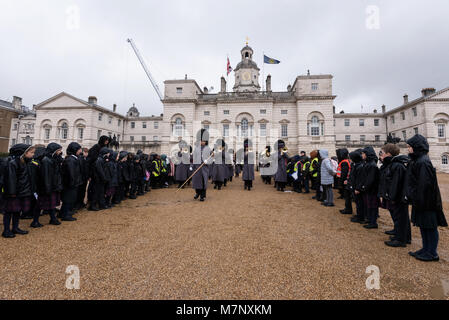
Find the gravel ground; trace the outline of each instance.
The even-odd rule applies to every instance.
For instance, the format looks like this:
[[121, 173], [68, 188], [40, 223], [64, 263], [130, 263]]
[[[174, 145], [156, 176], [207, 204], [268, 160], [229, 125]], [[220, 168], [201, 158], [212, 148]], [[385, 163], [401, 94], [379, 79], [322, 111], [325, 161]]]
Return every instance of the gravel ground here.
[[[30, 231], [30, 235], [9, 239], [0, 238], [0, 299], [446, 299], [449, 295], [449, 229], [441, 229], [439, 250], [441, 261], [436, 263], [419, 262], [406, 254], [410, 250], [419, 250], [421, 240], [417, 228], [413, 228], [413, 244], [407, 248], [388, 248], [382, 242], [388, 238], [382, 232], [393, 227], [388, 212], [381, 210], [380, 230], [366, 230], [337, 211], [344, 206], [340, 199], [335, 208], [324, 208], [311, 199], [311, 195], [276, 192], [273, 186], [263, 185], [258, 177], [253, 191], [243, 191], [243, 181], [237, 179], [221, 192], [209, 188], [206, 203], [193, 201], [193, 191], [189, 188], [176, 193], [174, 189], [156, 190], [136, 200], [129, 200], [109, 211], [93, 212], [83, 211], [76, 215], [79, 221]], [[80, 290], [65, 289], [66, 269], [69, 265], [79, 266], [81, 277]], [[366, 268], [371, 265], [379, 266], [381, 275], [380, 290], [367, 290], [365, 284], [367, 277]], [[446, 213], [449, 212], [449, 175], [440, 175], [440, 182]], [[21, 226], [27, 226], [30, 222], [22, 221]]]

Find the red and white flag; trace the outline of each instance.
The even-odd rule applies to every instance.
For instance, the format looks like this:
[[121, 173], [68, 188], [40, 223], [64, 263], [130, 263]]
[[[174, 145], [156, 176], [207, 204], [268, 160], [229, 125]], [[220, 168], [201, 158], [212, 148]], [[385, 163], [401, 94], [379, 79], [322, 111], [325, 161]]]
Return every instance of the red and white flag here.
[[227, 76], [233, 71], [233, 67], [232, 69], [229, 58], [227, 58]]

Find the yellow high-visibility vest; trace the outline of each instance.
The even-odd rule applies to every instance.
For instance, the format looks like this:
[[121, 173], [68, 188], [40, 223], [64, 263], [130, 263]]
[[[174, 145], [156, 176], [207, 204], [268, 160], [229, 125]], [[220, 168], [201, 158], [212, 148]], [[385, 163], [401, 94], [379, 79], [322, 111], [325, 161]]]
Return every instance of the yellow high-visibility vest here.
[[153, 164], [155, 164], [155, 169], [156, 170], [152, 171], [153, 176], [158, 177], [159, 175], [160, 170], [159, 169], [159, 165], [157, 161], [155, 160], [154, 159]]
[[[316, 158], [312, 159], [312, 160], [309, 171], [312, 172], [314, 170], [313, 167], [314, 162], [318, 163], [318, 158]], [[318, 168], [317, 172], [315, 172], [312, 176], [312, 177], [316, 177], [318, 176], [318, 172], [319, 168]]]

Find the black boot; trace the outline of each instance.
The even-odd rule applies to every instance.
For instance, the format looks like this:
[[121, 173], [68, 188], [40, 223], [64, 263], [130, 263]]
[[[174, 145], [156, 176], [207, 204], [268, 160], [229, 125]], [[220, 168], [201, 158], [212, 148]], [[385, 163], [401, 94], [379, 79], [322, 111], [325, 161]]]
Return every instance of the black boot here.
[[14, 213], [12, 217], [13, 226], [12, 233], [15, 234], [24, 235], [28, 234], [28, 231], [21, 230], [19, 227], [20, 214], [18, 213]]
[[10, 231], [5, 231], [2, 233], [2, 237], [5, 238], [15, 238], [15, 234]]
[[30, 227], [35, 228], [40, 228], [44, 226], [37, 221], [33, 221], [30, 226]]
[[50, 215], [50, 220], [49, 224], [52, 225], [60, 225], [61, 223], [56, 216], [54, 208], [52, 211], [51, 209], [49, 213]]

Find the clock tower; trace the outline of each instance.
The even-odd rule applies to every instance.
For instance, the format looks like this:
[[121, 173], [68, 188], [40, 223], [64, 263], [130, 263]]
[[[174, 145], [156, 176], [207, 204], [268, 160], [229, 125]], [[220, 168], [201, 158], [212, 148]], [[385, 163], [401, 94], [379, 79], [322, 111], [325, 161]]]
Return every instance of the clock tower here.
[[260, 90], [259, 80], [260, 70], [257, 66], [257, 64], [252, 60], [253, 56], [253, 52], [252, 48], [246, 45], [241, 51], [242, 60], [238, 64], [234, 70], [235, 74], [235, 84], [233, 88], [235, 92], [255, 92]]

